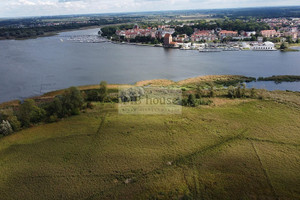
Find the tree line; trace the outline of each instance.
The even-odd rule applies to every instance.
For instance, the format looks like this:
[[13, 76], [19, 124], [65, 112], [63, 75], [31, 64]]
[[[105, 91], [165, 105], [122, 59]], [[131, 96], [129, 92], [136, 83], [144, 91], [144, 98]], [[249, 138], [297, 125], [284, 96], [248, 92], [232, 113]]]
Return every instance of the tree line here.
[[72, 87], [64, 91], [64, 93], [55, 97], [51, 102], [47, 102], [39, 104], [32, 99], [25, 100], [21, 105], [15, 108], [7, 109], [0, 111], [0, 134], [5, 136], [22, 129], [30, 127], [36, 124], [45, 123], [50, 123], [58, 121], [60, 119], [68, 117], [75, 115], [79, 115], [81, 111], [87, 108], [93, 108], [91, 101], [97, 101], [106, 102], [114, 100], [108, 98], [107, 82], [101, 82], [99, 89], [88, 91], [79, 91], [76, 87]]

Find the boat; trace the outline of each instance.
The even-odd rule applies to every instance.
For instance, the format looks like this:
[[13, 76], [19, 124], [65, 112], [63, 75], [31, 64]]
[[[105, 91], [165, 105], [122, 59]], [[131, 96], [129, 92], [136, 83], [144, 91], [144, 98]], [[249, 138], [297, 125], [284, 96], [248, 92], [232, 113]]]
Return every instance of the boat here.
[[204, 49], [199, 49], [199, 52], [220, 52], [223, 50], [219, 48], [202, 48]]
[[240, 51], [240, 48], [236, 47], [227, 47], [222, 50], [224, 51]]

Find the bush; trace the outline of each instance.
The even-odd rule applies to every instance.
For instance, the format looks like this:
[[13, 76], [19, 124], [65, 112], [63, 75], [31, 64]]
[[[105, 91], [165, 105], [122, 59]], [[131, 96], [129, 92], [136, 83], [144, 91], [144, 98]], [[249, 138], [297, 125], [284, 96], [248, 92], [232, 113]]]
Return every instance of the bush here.
[[209, 97], [215, 97], [216, 96], [216, 92], [214, 87], [215, 86], [211, 85], [209, 91]]
[[9, 122], [5, 120], [4, 119], [0, 125], [0, 134], [4, 135], [5, 136], [9, 135], [9, 134], [13, 133], [13, 130]]
[[107, 90], [108, 92], [107, 87], [107, 82], [105, 81], [101, 81], [100, 84], [99, 95], [99, 99], [101, 102], [105, 101], [105, 100], [107, 96]]
[[201, 99], [197, 101], [197, 104], [200, 105], [208, 105], [212, 104], [213, 101], [212, 101], [208, 99], [208, 100]]
[[140, 99], [141, 97], [145, 95], [145, 92], [143, 88], [141, 87], [134, 87], [132, 88], [124, 89], [120, 91], [119, 97], [122, 102], [127, 102], [136, 101]]
[[236, 96], [235, 92], [235, 88], [233, 86], [229, 86], [228, 91], [228, 97], [231, 98], [235, 98]]
[[72, 88], [67, 89], [61, 98], [62, 106], [62, 115], [63, 117], [66, 116], [79, 113], [79, 111], [84, 103], [82, 95], [79, 90], [75, 87], [70, 87]]
[[197, 105], [196, 102], [195, 95], [194, 94], [190, 94], [188, 97], [188, 98], [187, 102], [189, 106], [194, 107]]
[[56, 97], [53, 101], [45, 106], [45, 109], [47, 113], [48, 118], [49, 117], [55, 115], [59, 118], [60, 118], [64, 117], [63, 110], [62, 100], [60, 98]]
[[181, 104], [183, 106], [187, 106], [188, 104], [188, 99], [187, 98], [183, 98]]
[[30, 99], [28, 100], [27, 100], [22, 104], [21, 104], [18, 116], [19, 121], [21, 122], [22, 126], [27, 127], [31, 125], [33, 123], [37, 123], [42, 121], [43, 119], [44, 121], [45, 115], [46, 113], [44, 109], [42, 109], [35, 105], [35, 104], [34, 100]]
[[257, 93], [255, 89], [256, 88], [251, 88], [250, 95], [251, 98], [256, 98], [256, 93]]
[[93, 105], [91, 102], [88, 102], [86, 106], [87, 108], [92, 109], [93, 109], [94, 106]]
[[57, 115], [53, 114], [55, 115], [51, 115], [48, 120], [49, 123], [53, 123], [58, 121], [58, 119]]
[[12, 115], [7, 118], [7, 119], [9, 122], [14, 132], [19, 131], [21, 127], [21, 123], [17, 118], [16, 116]]
[[99, 101], [99, 92], [95, 90], [91, 90], [86, 92], [86, 97], [87, 101]]

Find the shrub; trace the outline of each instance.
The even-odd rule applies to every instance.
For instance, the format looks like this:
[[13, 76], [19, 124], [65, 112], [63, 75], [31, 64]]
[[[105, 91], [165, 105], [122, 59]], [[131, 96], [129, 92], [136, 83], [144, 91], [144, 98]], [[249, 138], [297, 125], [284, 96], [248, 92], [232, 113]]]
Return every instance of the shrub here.
[[93, 105], [91, 102], [88, 102], [86, 106], [87, 108], [92, 109], [93, 109], [94, 106]]
[[82, 95], [79, 90], [75, 87], [70, 87], [72, 88], [67, 89], [61, 98], [62, 104], [62, 116], [64, 116], [71, 115], [75, 113], [77, 114], [81, 108], [83, 104], [84, 101], [83, 100]]
[[119, 97], [122, 102], [125, 102], [136, 101], [141, 98], [141, 97], [145, 95], [145, 92], [143, 88], [141, 87], [134, 87], [132, 88], [124, 89], [120, 91]]
[[255, 89], [256, 88], [251, 88], [250, 93], [250, 97], [252, 98], [256, 98], [256, 93], [257, 93]]
[[246, 96], [246, 84], [244, 83], [242, 84], [241, 85], [241, 98], [245, 98]]
[[200, 105], [208, 105], [212, 104], [213, 101], [212, 101], [208, 99], [208, 100], [201, 99], [197, 101], [197, 104]]
[[235, 88], [233, 86], [229, 86], [228, 91], [228, 97], [231, 98], [235, 98], [236, 96], [235, 92]]
[[209, 97], [215, 97], [216, 96], [216, 92], [214, 87], [215, 86], [211, 85], [209, 91]]
[[87, 101], [99, 101], [99, 92], [95, 90], [91, 90], [86, 92], [86, 97]]
[[0, 134], [1, 134], [5, 136], [9, 135], [9, 134], [13, 133], [13, 130], [9, 122], [5, 120], [3, 120], [1, 124], [0, 122]]
[[189, 106], [195, 107], [196, 106], [196, 102], [195, 95], [194, 94], [190, 94], [188, 97], [188, 98], [187, 102]]
[[53, 114], [55, 115], [51, 115], [48, 120], [49, 123], [57, 122], [58, 120], [58, 119], [57, 115]]
[[9, 122], [14, 132], [19, 131], [21, 127], [21, 123], [17, 118], [16, 116], [12, 115], [7, 118], [7, 119]]
[[53, 101], [45, 106], [45, 109], [47, 113], [48, 118], [49, 117], [53, 115], [55, 115], [59, 118], [60, 118], [64, 117], [62, 101], [60, 98], [56, 97]]
[[187, 98], [183, 98], [181, 102], [182, 107], [183, 106], [187, 106], [188, 104], [188, 99]]
[[18, 116], [19, 121], [21, 122], [22, 126], [27, 127], [31, 125], [31, 123], [36, 123], [41, 122], [44, 118], [46, 113], [45, 110], [42, 109], [35, 105], [35, 104], [34, 100], [30, 99], [28, 100], [27, 100], [22, 104], [21, 104]]
[[107, 90], [108, 92], [107, 87], [107, 82], [105, 81], [101, 81], [100, 84], [99, 95], [99, 99], [100, 101], [104, 101], [106, 99], [107, 95]]

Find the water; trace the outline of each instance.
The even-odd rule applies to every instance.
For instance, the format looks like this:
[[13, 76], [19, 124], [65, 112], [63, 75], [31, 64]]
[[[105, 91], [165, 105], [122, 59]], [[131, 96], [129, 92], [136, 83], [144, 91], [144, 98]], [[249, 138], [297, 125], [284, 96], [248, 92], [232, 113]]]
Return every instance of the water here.
[[[123, 45], [108, 43], [80, 43], [67, 40], [67, 36], [86, 35], [96, 35], [99, 29], [86, 30], [67, 32], [62, 33], [57, 36], [26, 40], [16, 41], [12, 40], [0, 41], [0, 102], [16, 99], [20, 99], [71, 86], [98, 84], [101, 80], [105, 80], [109, 83], [134, 83], [141, 80], [156, 79], [170, 79], [176, 81], [198, 76], [203, 75], [224, 75], [229, 74], [250, 76], [257, 77], [261, 76], [284, 75], [300, 75], [300, 52], [293, 52], [283, 53], [278, 51], [272, 52], [241, 51], [237, 52], [205, 53], [200, 53], [197, 51], [188, 51], [129, 45]], [[288, 90], [300, 91], [300, 82], [276, 84], [272, 82], [258, 82], [249, 84], [258, 88]]]

